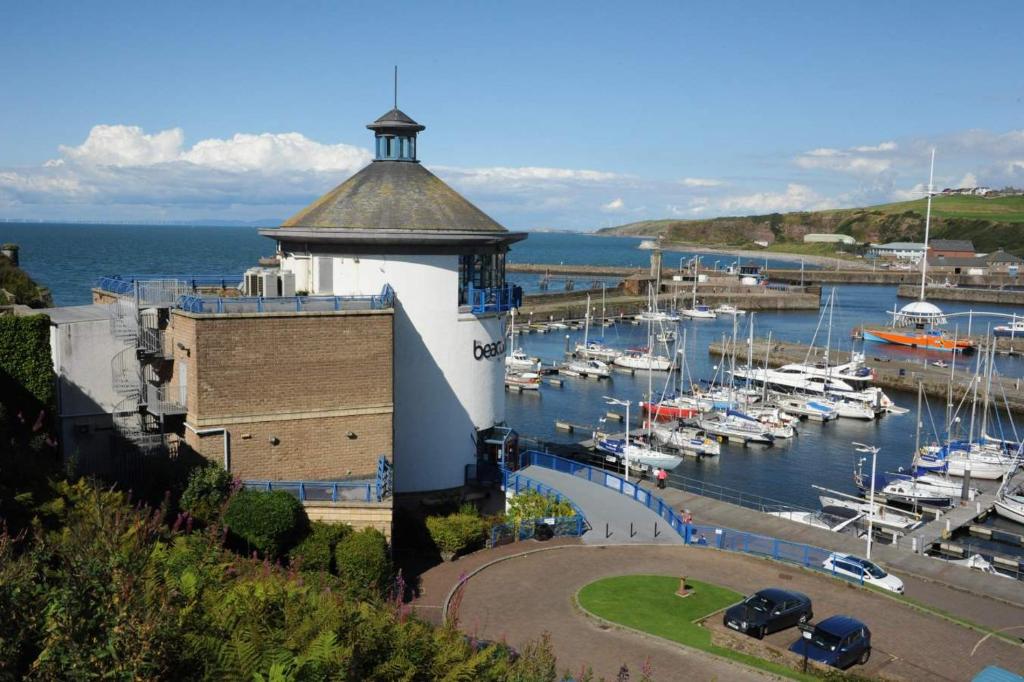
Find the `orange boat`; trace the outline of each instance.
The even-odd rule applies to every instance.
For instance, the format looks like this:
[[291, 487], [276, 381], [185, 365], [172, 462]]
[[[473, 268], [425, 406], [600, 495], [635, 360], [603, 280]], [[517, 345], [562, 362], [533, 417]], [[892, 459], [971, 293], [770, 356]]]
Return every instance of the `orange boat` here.
[[864, 340], [933, 350], [969, 352], [975, 350], [975, 343], [969, 339], [952, 339], [939, 330], [913, 329], [901, 329], [893, 327], [863, 328], [863, 336]]

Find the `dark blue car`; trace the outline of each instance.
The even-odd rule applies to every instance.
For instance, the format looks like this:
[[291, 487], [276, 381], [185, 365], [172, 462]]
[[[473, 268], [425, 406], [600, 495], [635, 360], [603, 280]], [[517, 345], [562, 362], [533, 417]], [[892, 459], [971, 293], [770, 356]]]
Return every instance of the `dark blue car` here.
[[869, 660], [871, 652], [871, 634], [866, 625], [854, 618], [842, 615], [836, 615], [816, 624], [809, 638], [802, 637], [790, 646], [789, 650], [799, 655], [842, 669], [847, 668], [855, 664], [865, 664]]

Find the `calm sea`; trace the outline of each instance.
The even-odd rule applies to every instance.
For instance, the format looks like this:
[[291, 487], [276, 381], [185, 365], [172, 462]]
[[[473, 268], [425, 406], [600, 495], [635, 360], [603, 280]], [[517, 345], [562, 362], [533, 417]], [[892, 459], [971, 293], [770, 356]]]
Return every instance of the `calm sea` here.
[[[0, 224], [0, 241], [19, 243], [23, 268], [51, 289], [58, 306], [89, 303], [91, 285], [99, 275], [118, 273], [180, 273], [217, 274], [240, 273], [273, 251], [273, 243], [249, 227], [126, 226], [25, 224]], [[812, 483], [853, 493], [852, 472], [859, 455], [852, 449], [851, 441], [882, 444], [878, 468], [889, 471], [908, 465], [914, 442], [915, 416], [910, 415], [888, 416], [873, 422], [842, 420], [827, 425], [805, 424], [799, 437], [771, 448], [725, 446], [720, 457], [699, 462], [687, 460], [675, 473], [814, 508], [818, 506]], [[545, 386], [538, 393], [508, 394], [508, 421], [522, 433], [553, 441], [568, 441], [586, 436], [564, 434], [554, 429], [555, 419], [596, 426], [608, 408], [602, 396], [639, 400], [649, 391], [647, 375], [617, 375], [602, 383], [567, 378], [562, 388]], [[515, 262], [564, 263], [641, 266], [648, 262], [649, 253], [638, 249], [639, 239], [538, 232], [516, 246], [511, 257]], [[892, 286], [846, 286], [837, 288], [838, 303], [833, 326], [833, 347], [849, 350], [851, 328], [865, 321], [882, 321], [897, 300]], [[706, 345], [732, 333], [731, 320], [686, 321], [688, 371], [694, 380], [712, 377], [715, 367]], [[766, 312], [753, 316], [756, 335], [763, 336], [770, 329], [775, 338], [810, 342], [819, 316], [813, 312]], [[567, 341], [565, 332], [522, 336], [518, 344], [548, 363], [561, 359]], [[621, 348], [645, 343], [646, 328], [622, 325], [592, 333]], [[914, 357], [924, 362], [947, 356], [912, 353], [872, 345], [867, 354]], [[925, 431], [940, 431], [944, 407], [934, 403], [924, 417]], [[1002, 376], [1020, 377], [1024, 368], [1019, 361], [999, 360]], [[665, 267], [676, 267], [686, 253], [666, 253]], [[895, 393], [892, 397], [903, 406], [914, 407], [915, 396]], [[732, 263], [733, 257], [704, 255], [704, 263]], [[655, 393], [661, 392], [667, 377], [658, 373], [651, 382]], [[966, 310], [966, 305], [942, 304], [947, 311]], [[748, 320], [743, 320], [737, 334], [746, 337]], [[568, 332], [568, 342], [574, 343], [583, 332]], [[522, 278], [530, 286], [537, 278]]]

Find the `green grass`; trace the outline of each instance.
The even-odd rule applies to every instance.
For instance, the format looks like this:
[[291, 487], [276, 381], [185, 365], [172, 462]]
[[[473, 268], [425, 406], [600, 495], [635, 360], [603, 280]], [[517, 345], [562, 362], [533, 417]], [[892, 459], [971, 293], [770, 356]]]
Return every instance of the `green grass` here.
[[799, 680], [814, 680], [818, 678], [763, 659], [712, 644], [710, 631], [695, 622], [742, 600], [742, 595], [723, 587], [688, 579], [686, 583], [693, 588], [693, 593], [685, 599], [674, 595], [680, 583], [678, 577], [643, 575], [610, 577], [588, 584], [578, 592], [577, 601], [583, 609], [603, 619], [775, 674]]
[[[939, 196], [932, 199], [932, 214], [940, 217], [991, 220], [1005, 222], [1024, 222], [1024, 196], [999, 197], [990, 199], [972, 196]], [[926, 210], [926, 199], [873, 206], [865, 210], [878, 211], [885, 213], [902, 213], [906, 211], [914, 211], [923, 215]]]

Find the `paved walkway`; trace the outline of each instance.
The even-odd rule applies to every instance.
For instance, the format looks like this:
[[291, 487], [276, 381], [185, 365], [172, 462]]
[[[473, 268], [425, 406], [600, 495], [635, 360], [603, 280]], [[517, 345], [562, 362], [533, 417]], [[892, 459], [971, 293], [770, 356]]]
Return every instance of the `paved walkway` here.
[[[957, 599], [949, 607], [936, 603], [936, 607], [943, 608], [975, 621], [988, 624], [995, 628], [1024, 624], [1024, 582], [989, 575], [912, 552], [907, 548], [874, 544], [871, 556], [899, 575], [907, 583], [907, 595], [913, 597], [929, 590], [927, 583], [932, 582], [966, 593], [968, 598]], [[846, 534], [836, 533], [772, 516], [744, 507], [682, 491], [670, 487], [655, 493], [678, 510], [688, 507], [693, 515], [693, 522], [698, 525], [716, 525], [863, 556], [866, 548], [865, 540]], [[645, 482], [644, 487], [654, 490], [653, 484]]]
[[683, 544], [682, 538], [669, 527], [657, 514], [638, 502], [612, 489], [580, 477], [537, 466], [528, 466], [521, 471], [523, 475], [551, 486], [570, 498], [583, 512], [591, 528], [582, 538], [585, 544]]
[[[1024, 670], [1024, 648], [996, 638], [987, 639], [972, 657], [972, 650], [982, 637], [978, 632], [925, 613], [872, 591], [850, 586], [836, 579], [745, 555], [681, 546], [623, 546], [601, 547], [575, 545], [508, 559], [488, 566], [466, 581], [458, 611], [460, 629], [481, 638], [506, 641], [517, 648], [549, 631], [560, 667], [574, 672], [591, 665], [596, 675], [613, 679], [624, 662], [635, 676], [646, 661], [652, 666], [654, 680], [756, 680], [761, 674], [729, 662], [659, 640], [598, 624], [573, 606], [573, 595], [583, 586], [602, 577], [626, 574], [684, 575], [729, 587], [745, 595], [772, 584], [803, 591], [813, 599], [817, 620], [841, 612], [865, 620], [873, 631], [874, 654], [867, 666], [855, 668], [852, 672], [904, 679], [966, 680], [991, 663], [1012, 670]], [[782, 651], [797, 637], [792, 629], [770, 635], [762, 642], [749, 643]], [[719, 627], [717, 619], [710, 620], [709, 627]]]

